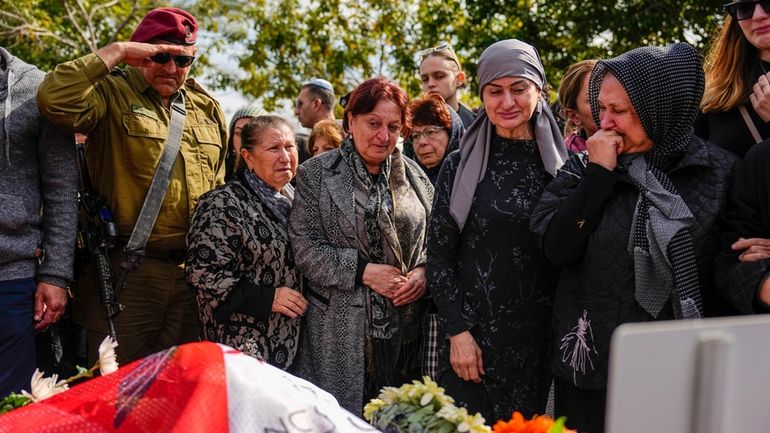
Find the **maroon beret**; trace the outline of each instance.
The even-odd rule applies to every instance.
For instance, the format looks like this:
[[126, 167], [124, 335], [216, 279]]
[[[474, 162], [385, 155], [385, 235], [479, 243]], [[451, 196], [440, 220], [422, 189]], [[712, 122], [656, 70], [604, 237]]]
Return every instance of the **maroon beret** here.
[[181, 9], [168, 7], [163, 7], [154, 9], [145, 15], [131, 36], [130, 41], [137, 42], [149, 42], [160, 39], [174, 44], [183, 45], [195, 45], [198, 28], [197, 20], [189, 13]]

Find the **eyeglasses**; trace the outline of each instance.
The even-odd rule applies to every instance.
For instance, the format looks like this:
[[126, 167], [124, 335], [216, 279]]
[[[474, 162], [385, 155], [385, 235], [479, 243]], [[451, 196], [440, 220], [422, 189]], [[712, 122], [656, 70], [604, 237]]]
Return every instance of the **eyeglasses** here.
[[167, 64], [172, 58], [177, 67], [182, 68], [188, 67], [192, 64], [195, 59], [195, 56], [191, 56], [181, 55], [173, 56], [168, 53], [160, 53], [150, 57], [153, 62], [157, 64]]
[[[457, 64], [458, 68], [460, 67], [459, 62], [456, 56], [449, 43], [442, 43], [442, 44], [420, 51], [419, 53], [421, 61], [434, 54], [451, 61]], [[449, 51], [444, 55], [439, 55], [443, 51]]]
[[770, 14], [770, 0], [755, 0], [751, 1], [738, 1], [725, 5], [724, 8], [734, 19], [739, 21], [751, 18], [753, 17], [757, 3], [761, 6], [763, 10], [766, 14]]
[[438, 136], [439, 132], [443, 130], [444, 128], [436, 126], [431, 126], [426, 128], [422, 131], [414, 131], [410, 136], [411, 142], [415, 143], [423, 136], [430, 140], [435, 140]]

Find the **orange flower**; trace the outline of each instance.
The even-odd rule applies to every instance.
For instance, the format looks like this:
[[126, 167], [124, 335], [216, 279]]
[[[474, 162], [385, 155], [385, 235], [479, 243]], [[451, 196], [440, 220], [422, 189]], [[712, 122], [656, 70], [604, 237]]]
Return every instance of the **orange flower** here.
[[[555, 421], [550, 417], [546, 415], [536, 415], [530, 420], [526, 420], [520, 412], [515, 411], [509, 421], [500, 420], [496, 422], [492, 429], [492, 433], [549, 433], [550, 429], [556, 425]], [[564, 433], [576, 433], [576, 431], [564, 428], [563, 431], [557, 426], [557, 431]]]

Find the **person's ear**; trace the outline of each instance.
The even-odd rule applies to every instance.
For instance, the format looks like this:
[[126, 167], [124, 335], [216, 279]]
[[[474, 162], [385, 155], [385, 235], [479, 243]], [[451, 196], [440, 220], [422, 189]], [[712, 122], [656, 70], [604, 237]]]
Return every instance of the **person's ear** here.
[[248, 149], [242, 147], [240, 151], [241, 160], [246, 166], [250, 171], [251, 169], [251, 162], [252, 164], [251, 158], [251, 154], [250, 154]]
[[462, 71], [458, 71], [455, 78], [456, 82], [456, 87], [460, 88], [464, 86], [465, 84], [466, 76], [464, 72]]
[[322, 103], [320, 99], [321, 98], [314, 98], [312, 102], [313, 108], [316, 111], [320, 110]]

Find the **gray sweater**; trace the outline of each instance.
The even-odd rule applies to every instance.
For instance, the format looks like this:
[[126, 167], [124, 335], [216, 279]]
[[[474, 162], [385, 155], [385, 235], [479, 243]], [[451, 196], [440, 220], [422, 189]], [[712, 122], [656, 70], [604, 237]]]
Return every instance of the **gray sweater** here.
[[4, 60], [6, 71], [0, 75], [5, 80], [0, 87], [7, 87], [7, 91], [0, 93], [0, 119], [3, 123], [0, 133], [0, 281], [30, 278], [67, 288], [73, 277], [73, 262], [77, 215], [77, 170], [74, 136], [54, 127], [39, 113], [36, 102], [36, 91], [44, 76], [43, 72], [13, 56], [0, 46], [0, 55]]

